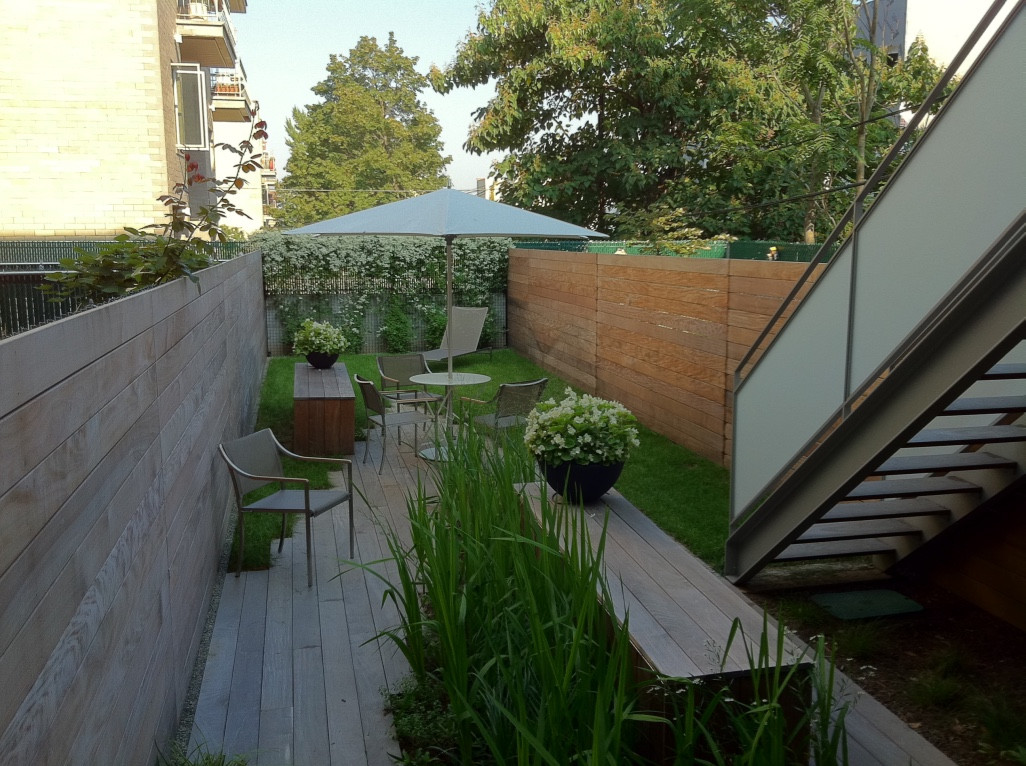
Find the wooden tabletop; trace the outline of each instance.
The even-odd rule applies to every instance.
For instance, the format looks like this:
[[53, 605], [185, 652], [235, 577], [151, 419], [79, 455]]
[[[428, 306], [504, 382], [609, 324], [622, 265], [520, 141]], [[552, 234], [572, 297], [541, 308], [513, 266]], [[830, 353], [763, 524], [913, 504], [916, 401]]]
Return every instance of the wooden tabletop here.
[[338, 362], [333, 367], [326, 370], [317, 369], [305, 362], [295, 363], [294, 382], [294, 399], [355, 399], [355, 392], [346, 367], [344, 363]]

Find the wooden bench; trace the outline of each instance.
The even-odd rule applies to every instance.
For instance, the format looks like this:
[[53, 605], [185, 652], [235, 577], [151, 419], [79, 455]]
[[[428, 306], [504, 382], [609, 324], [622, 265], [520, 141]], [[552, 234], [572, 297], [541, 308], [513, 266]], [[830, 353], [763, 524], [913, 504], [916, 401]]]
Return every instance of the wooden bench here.
[[355, 393], [345, 365], [339, 362], [327, 370], [316, 369], [305, 362], [295, 364], [294, 379], [294, 433], [293, 450], [298, 454], [316, 456], [349, 455], [354, 453], [355, 412]]
[[[636, 652], [654, 673], [670, 677], [699, 678], [718, 676], [743, 677], [749, 668], [748, 656], [739, 635], [724, 657], [724, 652], [734, 619], [739, 619], [748, 643], [758, 642], [763, 628], [763, 612], [736, 588], [662, 530], [615, 490], [583, 509], [593, 547], [597, 545], [607, 517], [604, 563], [615, 618], [621, 621], [629, 613], [629, 629]], [[840, 671], [836, 673], [835, 698], [852, 702], [846, 718], [850, 766], [952, 766], [956, 765], [876, 700], [866, 694]], [[785, 657], [802, 658], [804, 643], [785, 636]], [[539, 495], [544, 485], [526, 485], [525, 491], [536, 517], [540, 510]], [[767, 626], [771, 650], [776, 646], [777, 625], [770, 619]], [[544, 486], [550, 500], [554, 494]]]
[[[608, 511], [604, 562], [614, 615], [621, 623], [629, 613], [629, 628], [635, 649], [652, 671], [663, 677], [698, 678], [749, 671], [748, 655], [740, 635], [727, 647], [735, 617], [739, 620], [749, 644], [758, 641], [763, 629], [763, 614], [730, 584], [663, 531], [615, 490], [606, 494], [601, 501], [584, 508], [592, 545], [597, 546]], [[785, 640], [786, 656], [801, 657], [801, 645]], [[540, 510], [537, 495], [541, 485], [527, 487], [536, 516]], [[770, 647], [776, 647], [776, 628], [771, 620], [768, 624]]]

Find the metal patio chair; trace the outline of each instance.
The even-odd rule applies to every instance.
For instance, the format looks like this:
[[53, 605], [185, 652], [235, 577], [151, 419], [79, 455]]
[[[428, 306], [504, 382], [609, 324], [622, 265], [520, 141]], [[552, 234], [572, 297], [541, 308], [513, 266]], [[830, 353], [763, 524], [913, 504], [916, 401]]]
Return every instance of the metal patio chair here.
[[426, 361], [440, 361], [447, 360], [451, 344], [451, 356], [456, 357], [477, 351], [488, 310], [486, 307], [463, 307], [453, 306], [452, 311], [452, 326], [447, 325], [439, 348], [423, 352], [423, 356]]
[[415, 384], [410, 381], [410, 376], [431, 372], [421, 352], [392, 355], [381, 355], [377, 357], [377, 365], [381, 380], [380, 395], [396, 404], [397, 410], [403, 405], [410, 405], [417, 409], [436, 409], [444, 396], [427, 391], [425, 386]]
[[[282, 525], [278, 551], [283, 549], [287, 513], [299, 513], [304, 515], [306, 526], [306, 542], [308, 587], [313, 585], [313, 567], [311, 519], [344, 502], [348, 502], [350, 558], [354, 552], [354, 527], [352, 481], [352, 460], [344, 459], [304, 456], [293, 453], [280, 444], [270, 429], [265, 429], [246, 436], [220, 444], [218, 448], [229, 469], [239, 511], [239, 529], [240, 535], [237, 577], [241, 574], [242, 553], [245, 542], [245, 515], [252, 513], [281, 513]], [[322, 490], [310, 489], [308, 479], [284, 476], [281, 455], [303, 461], [335, 464], [344, 471], [345, 488]], [[246, 494], [272, 483], [279, 483], [279, 489], [274, 493], [248, 503], [244, 502]], [[299, 485], [294, 489], [285, 489], [288, 484]]]
[[538, 380], [500, 384], [495, 395], [490, 400], [483, 400], [466, 397], [461, 397], [462, 401], [483, 405], [494, 404], [495, 408], [493, 412], [473, 417], [472, 422], [500, 432], [511, 427], [523, 425], [527, 415], [535, 406], [542, 397], [549, 378], [543, 378]]
[[[382, 473], [387, 443], [387, 428], [392, 427], [400, 427], [404, 425], [414, 425], [414, 450], [417, 451], [417, 425], [429, 423], [437, 423], [437, 412], [429, 413], [417, 410], [399, 411], [392, 401], [384, 397], [371, 380], [364, 379], [358, 374], [354, 374], [354, 379], [360, 389], [364, 401], [368, 422], [381, 428], [382, 453], [378, 473]], [[366, 462], [369, 451], [369, 442], [370, 428], [368, 430], [363, 462]]]

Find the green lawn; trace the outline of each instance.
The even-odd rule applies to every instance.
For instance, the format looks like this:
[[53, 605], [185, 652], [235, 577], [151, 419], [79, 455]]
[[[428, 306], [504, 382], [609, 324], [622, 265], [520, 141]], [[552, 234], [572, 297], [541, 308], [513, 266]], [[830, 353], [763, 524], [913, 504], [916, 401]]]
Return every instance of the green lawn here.
[[[617, 484], [618, 490], [666, 531], [714, 568], [721, 568], [728, 527], [729, 482], [727, 470], [641, 426], [640, 435], [641, 446], [633, 452]], [[542, 377], [550, 378], [544, 398], [560, 397], [567, 383], [510, 350], [464, 356], [454, 360], [454, 370], [481, 373], [491, 376], [491, 383], [473, 387], [473, 398], [489, 399], [501, 382], [525, 381]], [[294, 366], [301, 357], [277, 357], [270, 360], [261, 395], [257, 429], [269, 427], [285, 445], [291, 448], [293, 437], [292, 406], [292, 386]], [[277, 523], [273, 517], [251, 517], [247, 521], [247, 552], [243, 566], [256, 568], [269, 566], [269, 542], [277, 535]], [[374, 381], [379, 381], [374, 354], [340, 356], [350, 375], [357, 373]], [[308, 476], [316, 486], [328, 486], [325, 468], [301, 465]], [[358, 394], [356, 401], [356, 432], [359, 440], [366, 430], [366, 416], [362, 400]], [[293, 464], [287, 470], [291, 472], [300, 466]], [[622, 402], [630, 409], [631, 402]]]

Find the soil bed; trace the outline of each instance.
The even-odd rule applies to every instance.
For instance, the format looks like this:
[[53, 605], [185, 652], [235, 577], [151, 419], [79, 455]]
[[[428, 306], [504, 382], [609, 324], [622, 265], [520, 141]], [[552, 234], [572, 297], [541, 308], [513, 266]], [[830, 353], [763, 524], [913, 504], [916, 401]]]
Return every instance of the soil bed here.
[[[959, 765], [1026, 764], [1026, 633], [931, 584], [896, 580], [752, 592], [747, 595], [807, 640], [820, 633], [836, 646], [837, 665], [867, 691]], [[860, 620], [840, 620], [810, 600], [817, 593], [876, 588], [895, 590], [922, 605], [922, 612]]]

